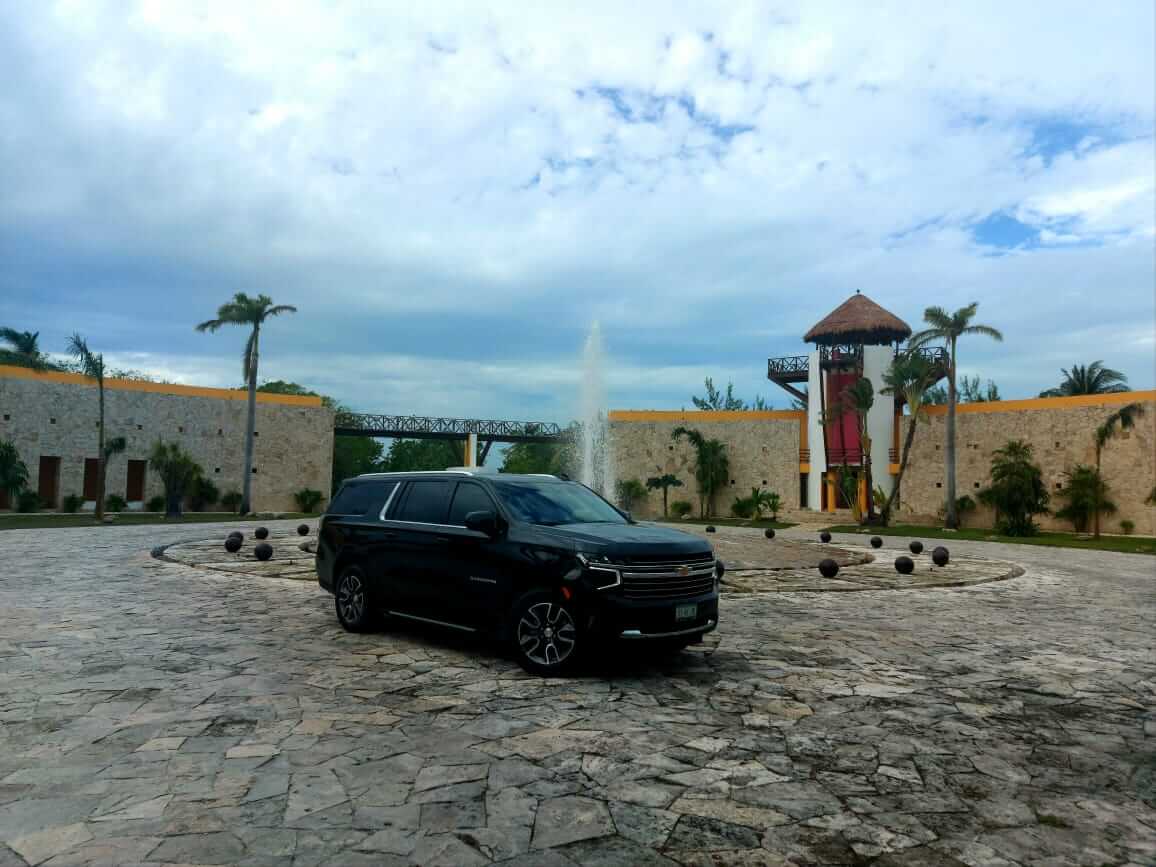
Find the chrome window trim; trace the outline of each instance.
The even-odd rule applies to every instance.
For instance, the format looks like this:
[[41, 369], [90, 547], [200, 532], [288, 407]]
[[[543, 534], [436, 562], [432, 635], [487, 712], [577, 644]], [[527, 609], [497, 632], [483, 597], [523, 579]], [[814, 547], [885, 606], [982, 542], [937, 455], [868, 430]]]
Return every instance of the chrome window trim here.
[[387, 520], [386, 515], [397, 492], [402, 486], [402, 482], [398, 481], [394, 483], [394, 484], [392, 489], [379, 514], [379, 520], [383, 521]]

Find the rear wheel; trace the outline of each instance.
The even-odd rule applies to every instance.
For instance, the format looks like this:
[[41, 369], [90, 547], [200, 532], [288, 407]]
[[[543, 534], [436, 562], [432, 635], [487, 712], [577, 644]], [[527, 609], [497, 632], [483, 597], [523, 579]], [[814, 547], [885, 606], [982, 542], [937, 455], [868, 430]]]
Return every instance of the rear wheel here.
[[367, 632], [376, 625], [377, 618], [374, 610], [366, 576], [360, 567], [351, 565], [342, 570], [335, 585], [335, 608], [338, 620], [348, 632]]
[[522, 598], [514, 609], [512, 627], [514, 651], [520, 664], [528, 672], [545, 676], [562, 675], [572, 670], [584, 648], [584, 640], [578, 626], [578, 618], [570, 604], [548, 593], [534, 593]]

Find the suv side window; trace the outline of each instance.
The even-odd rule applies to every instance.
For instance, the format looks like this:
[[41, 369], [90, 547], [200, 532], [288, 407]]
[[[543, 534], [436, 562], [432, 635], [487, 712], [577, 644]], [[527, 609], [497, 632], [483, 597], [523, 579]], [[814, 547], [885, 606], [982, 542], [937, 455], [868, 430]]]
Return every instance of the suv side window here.
[[445, 524], [451, 491], [452, 482], [445, 480], [423, 480], [410, 483], [408, 493], [399, 514], [390, 517], [395, 520], [420, 523]]
[[333, 515], [360, 516], [377, 516], [397, 484], [396, 482], [370, 481], [345, 485], [331, 503], [327, 513]]
[[468, 513], [476, 511], [487, 511], [496, 513], [496, 508], [491, 498], [480, 484], [463, 482], [458, 484], [455, 492], [447, 521], [449, 525], [465, 526], [465, 517]]

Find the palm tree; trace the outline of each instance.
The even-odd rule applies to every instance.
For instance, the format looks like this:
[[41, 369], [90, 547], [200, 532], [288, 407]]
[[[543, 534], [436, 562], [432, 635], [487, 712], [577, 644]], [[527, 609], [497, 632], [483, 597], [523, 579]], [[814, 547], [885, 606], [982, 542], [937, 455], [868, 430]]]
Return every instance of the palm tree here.
[[898, 502], [901, 483], [906, 469], [918, 424], [921, 419], [927, 421], [923, 412], [925, 398], [938, 375], [931, 363], [920, 353], [909, 349], [896, 356], [890, 367], [883, 375], [884, 386], [882, 393], [896, 396], [906, 403], [910, 413], [898, 470], [892, 490], [881, 510], [883, 525], [888, 524], [893, 506]]
[[700, 515], [705, 518], [709, 511], [713, 514], [713, 504], [716, 493], [723, 485], [729, 474], [729, 459], [726, 453], [725, 444], [718, 440], [705, 438], [699, 431], [679, 426], [672, 431], [671, 439], [677, 441], [685, 437], [696, 451], [696, 463], [695, 474], [699, 489], [700, 505]]
[[243, 375], [248, 387], [248, 402], [246, 435], [244, 455], [242, 503], [240, 509], [240, 514], [247, 514], [251, 509], [251, 486], [260, 331], [261, 327], [267, 319], [285, 313], [296, 313], [298, 308], [288, 305], [274, 305], [272, 299], [262, 294], [252, 298], [238, 291], [232, 300], [220, 306], [216, 318], [198, 324], [195, 330], [214, 332], [225, 325], [249, 326], [251, 330], [243, 355]]
[[[1098, 477], [1101, 473], [1101, 457], [1102, 451], [1106, 444], [1119, 433], [1133, 428], [1138, 418], [1144, 415], [1145, 409], [1141, 403], [1135, 402], [1124, 405], [1108, 416], [1095, 433], [1095, 470]], [[1100, 500], [1101, 492], [1097, 488], [1095, 508], [1093, 514], [1094, 538], [1100, 538], [1100, 517], [1101, 505]]]
[[47, 366], [46, 360], [38, 345], [39, 332], [19, 332], [9, 327], [1, 327], [0, 332], [0, 342], [7, 344], [7, 349], [0, 349], [0, 363], [26, 367], [36, 370], [44, 370]]
[[945, 434], [945, 473], [946, 477], [945, 506], [945, 526], [950, 529], [957, 529], [959, 525], [956, 501], [956, 453], [955, 430], [957, 396], [956, 385], [957, 359], [957, 342], [961, 336], [974, 334], [987, 336], [998, 341], [1003, 341], [1003, 334], [994, 327], [971, 323], [978, 306], [978, 301], [950, 313], [935, 305], [925, 309], [924, 318], [929, 327], [913, 335], [909, 341], [910, 348], [919, 348], [933, 341], [942, 340], [947, 344], [949, 354], [948, 365], [948, 389]]
[[1085, 366], [1077, 364], [1070, 369], [1061, 369], [1064, 379], [1058, 387], [1048, 389], [1040, 393], [1040, 397], [1051, 397], [1104, 394], [1126, 392], [1130, 390], [1127, 384], [1127, 376], [1121, 372], [1104, 366], [1102, 360], [1096, 360]]
[[6, 494], [10, 503], [15, 502], [20, 493], [27, 487], [28, 479], [28, 471], [14, 444], [5, 440], [0, 440], [0, 493]]
[[107, 450], [105, 432], [105, 365], [102, 353], [92, 353], [85, 339], [78, 334], [73, 334], [69, 341], [69, 353], [75, 357], [80, 367], [81, 374], [96, 381], [98, 389], [98, 404], [99, 410], [98, 425], [97, 494], [95, 506], [95, 519], [99, 522], [103, 521], [104, 510], [106, 468], [107, 461], [112, 453]]
[[668, 515], [668, 490], [672, 487], [679, 487], [683, 485], [682, 481], [678, 479], [675, 475], [668, 473], [660, 476], [649, 477], [646, 482], [646, 487], [651, 490], [661, 490], [663, 502], [663, 516], [665, 519]]
[[866, 517], [869, 521], [874, 516], [870, 452], [871, 448], [871, 438], [868, 431], [867, 420], [868, 414], [874, 403], [874, 391], [870, 380], [864, 376], [844, 388], [843, 399], [845, 407], [855, 413], [860, 443], [860, 466], [865, 482], [867, 506]]

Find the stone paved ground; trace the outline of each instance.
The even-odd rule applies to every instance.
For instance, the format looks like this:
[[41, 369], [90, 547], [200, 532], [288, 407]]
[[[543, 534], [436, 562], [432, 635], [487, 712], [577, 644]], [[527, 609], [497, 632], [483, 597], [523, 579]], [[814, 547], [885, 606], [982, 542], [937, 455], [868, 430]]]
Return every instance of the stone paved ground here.
[[1136, 556], [957, 543], [953, 554], [1003, 557], [1028, 567], [1023, 577], [965, 588], [845, 593], [754, 593], [724, 597], [721, 629], [705, 648], [670, 661], [620, 658], [577, 680], [532, 679], [486, 645], [415, 630], [345, 635], [334, 622], [330, 600], [309, 582], [201, 571], [150, 559], [146, 548], [189, 538], [188, 526], [4, 532], [0, 598], [0, 866], [35, 864], [469, 865], [497, 861], [522, 865], [625, 864], [1151, 864], [1156, 862], [1156, 560]]

